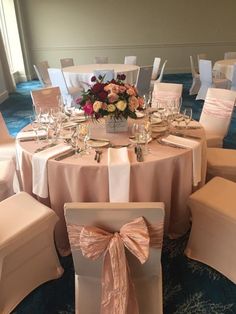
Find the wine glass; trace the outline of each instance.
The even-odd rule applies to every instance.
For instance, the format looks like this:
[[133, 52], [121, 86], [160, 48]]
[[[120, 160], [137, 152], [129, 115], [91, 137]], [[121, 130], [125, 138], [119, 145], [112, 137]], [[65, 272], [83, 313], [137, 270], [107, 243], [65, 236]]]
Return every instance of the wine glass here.
[[184, 116], [184, 120], [186, 125], [186, 129], [187, 129], [190, 122], [192, 118], [192, 108], [188, 107], [186, 109], [185, 107], [183, 114]]
[[77, 126], [78, 137], [83, 143], [83, 150], [82, 154], [90, 154], [89, 149], [88, 151], [88, 146], [87, 142], [90, 138], [90, 128], [88, 123], [83, 123], [85, 124], [79, 124], [78, 128]]
[[35, 116], [30, 116], [30, 123], [33, 130], [35, 134], [35, 140], [37, 144], [39, 143], [39, 139], [38, 135], [39, 125], [40, 127], [39, 123], [35, 118]]

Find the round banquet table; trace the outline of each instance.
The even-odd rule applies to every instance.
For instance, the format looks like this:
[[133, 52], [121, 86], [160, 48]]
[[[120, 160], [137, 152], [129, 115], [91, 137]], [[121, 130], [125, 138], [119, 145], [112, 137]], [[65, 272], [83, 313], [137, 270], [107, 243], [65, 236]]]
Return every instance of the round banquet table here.
[[135, 84], [139, 68], [140, 67], [136, 65], [118, 64], [89, 64], [87, 65], [80, 65], [67, 67], [63, 68], [63, 71], [67, 85], [70, 87], [80, 86], [86, 89], [88, 86], [87, 84], [91, 85], [91, 77], [95, 74], [93, 74], [95, 70], [114, 70], [115, 74], [115, 76], [118, 74], [125, 74], [126, 78], [125, 82], [132, 84]]
[[[193, 192], [192, 161], [192, 149], [171, 147], [159, 144], [156, 140], [152, 140], [148, 145], [150, 149], [150, 153], [144, 156], [144, 162], [137, 162], [133, 146], [128, 146], [128, 153], [130, 164], [130, 202], [164, 202], [165, 206], [165, 231], [171, 238], [176, 238], [184, 234], [189, 229], [190, 223], [190, 214], [186, 204], [189, 195]], [[51, 207], [60, 218], [55, 229], [55, 241], [59, 252], [62, 256], [70, 254], [70, 250], [64, 216], [64, 203], [69, 202], [109, 202], [108, 162], [107, 148], [103, 148], [103, 154], [99, 164], [94, 159], [95, 151], [91, 148], [91, 154], [76, 157], [72, 156], [57, 162], [54, 158], [48, 160], [47, 168], [48, 174], [48, 199], [38, 199]], [[18, 158], [21, 158], [19, 164], [21, 164], [20, 172], [23, 185], [23, 190], [32, 194], [32, 166], [31, 162], [34, 151], [38, 148], [38, 144], [34, 141], [24, 141], [17, 140], [17, 144]], [[206, 165], [206, 142], [204, 128], [188, 129], [186, 134], [199, 137], [198, 141], [202, 144], [202, 170], [201, 181], [197, 188], [205, 183]], [[103, 123], [97, 123], [96, 136], [108, 138], [114, 144], [125, 144], [130, 143], [127, 132], [114, 134], [114, 133], [101, 134], [104, 130]]]
[[232, 82], [233, 70], [233, 65], [236, 64], [236, 59], [224, 59], [226, 60], [222, 60], [216, 61], [213, 67], [213, 71], [216, 71], [216, 73], [223, 73], [227, 79], [231, 80]]

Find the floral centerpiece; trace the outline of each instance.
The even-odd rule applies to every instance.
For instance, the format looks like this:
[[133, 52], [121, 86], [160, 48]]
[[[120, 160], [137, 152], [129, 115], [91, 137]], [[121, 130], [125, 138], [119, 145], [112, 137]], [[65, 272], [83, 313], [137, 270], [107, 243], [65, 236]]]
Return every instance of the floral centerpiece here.
[[135, 119], [137, 118], [135, 111], [139, 108], [143, 108], [144, 101], [142, 97], [138, 96], [138, 93], [136, 87], [131, 85], [124, 82], [127, 77], [123, 74], [118, 74], [117, 78], [105, 83], [104, 80], [104, 76], [100, 76], [97, 78], [94, 76], [91, 78], [92, 84], [90, 88], [82, 93], [82, 97], [77, 99], [77, 103], [84, 111], [86, 115], [94, 117], [96, 119], [106, 116], [110, 116], [115, 119], [118, 120], [123, 118], [127, 119], [129, 117]]

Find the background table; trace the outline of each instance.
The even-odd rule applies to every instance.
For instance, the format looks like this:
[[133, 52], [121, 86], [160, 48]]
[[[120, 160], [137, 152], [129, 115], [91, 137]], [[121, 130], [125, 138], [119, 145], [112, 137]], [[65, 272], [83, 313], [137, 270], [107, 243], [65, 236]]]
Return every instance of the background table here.
[[231, 80], [232, 82], [233, 70], [233, 65], [236, 64], [236, 59], [227, 59], [225, 60], [220, 60], [215, 62], [213, 69], [213, 71], [215, 71], [219, 73], [223, 73], [227, 79]]
[[[130, 202], [156, 202], [160, 201], [165, 203], [165, 230], [171, 237], [175, 238], [181, 236], [188, 230], [190, 221], [189, 213], [186, 203], [188, 196], [193, 192], [192, 181], [192, 153], [191, 149], [184, 149], [165, 146], [159, 144], [154, 139], [149, 145], [151, 152], [144, 157], [144, 162], [137, 162], [133, 147], [128, 148], [129, 159], [131, 164], [130, 175]], [[94, 150], [90, 155], [79, 157], [72, 156], [64, 160], [58, 161], [51, 159], [48, 162], [49, 205], [56, 212], [60, 219], [55, 230], [55, 239], [57, 247], [61, 255], [66, 255], [70, 253], [63, 208], [65, 202], [109, 202], [107, 154], [107, 150], [105, 147], [99, 165], [94, 159]], [[22, 153], [22, 167], [21, 172], [24, 190], [32, 195], [32, 168], [31, 164], [32, 154], [38, 146], [35, 142], [19, 142], [18, 145]], [[195, 136], [201, 136], [202, 148], [202, 184], [204, 183], [206, 170], [206, 143], [204, 130], [202, 129], [188, 130], [189, 133]], [[110, 138], [112, 143], [129, 144], [128, 133], [121, 133], [119, 134], [106, 134], [106, 138]], [[101, 123], [97, 124], [101, 130], [104, 130]]]
[[91, 84], [91, 77], [95, 74], [93, 74], [95, 70], [114, 70], [115, 74], [115, 78], [117, 74], [125, 74], [126, 78], [125, 82], [132, 84], [135, 84], [139, 68], [140, 67], [135, 65], [119, 64], [90, 64], [88, 65], [82, 65], [67, 67], [63, 68], [64, 75], [67, 83], [68, 87], [72, 87], [79, 86], [83, 87], [86, 89], [88, 84]]

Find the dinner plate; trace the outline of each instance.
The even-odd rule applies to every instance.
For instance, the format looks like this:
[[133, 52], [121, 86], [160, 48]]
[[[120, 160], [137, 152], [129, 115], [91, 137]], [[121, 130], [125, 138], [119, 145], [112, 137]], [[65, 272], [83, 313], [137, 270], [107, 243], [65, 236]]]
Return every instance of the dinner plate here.
[[[141, 144], [145, 144], [145, 141], [138, 141], [135, 139], [133, 139], [129, 138], [129, 140], [133, 143]], [[147, 142], [150, 143], [152, 140], [152, 138], [150, 137]]]
[[157, 133], [161, 133], [167, 131], [168, 127], [166, 126], [160, 126], [156, 125], [158, 126], [152, 126], [152, 132]]
[[109, 145], [109, 142], [105, 141], [100, 141], [88, 140], [87, 143], [90, 147], [94, 148], [105, 147]]

